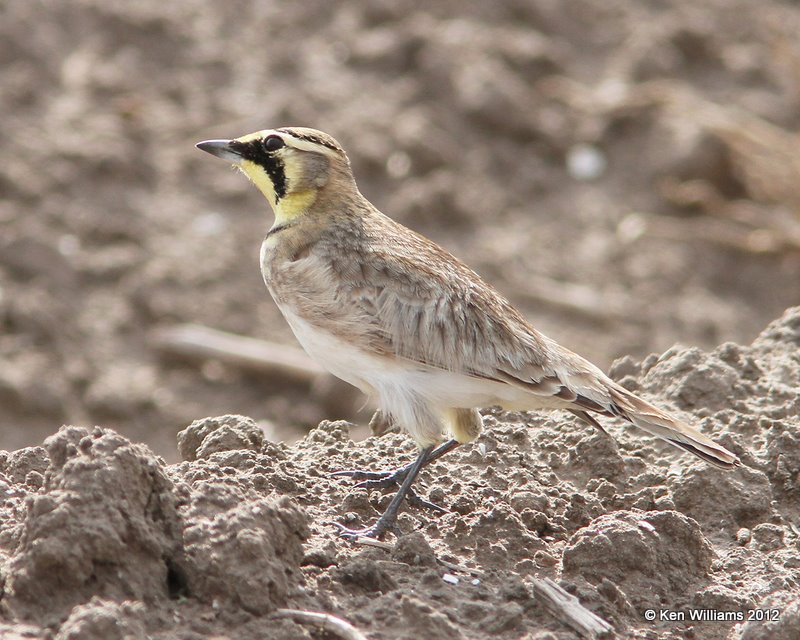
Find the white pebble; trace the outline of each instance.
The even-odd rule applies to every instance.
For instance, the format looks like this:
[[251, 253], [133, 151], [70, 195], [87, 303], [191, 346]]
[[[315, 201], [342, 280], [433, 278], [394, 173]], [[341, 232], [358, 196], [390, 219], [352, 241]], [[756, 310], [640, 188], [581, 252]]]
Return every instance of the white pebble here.
[[599, 148], [586, 144], [578, 144], [573, 146], [568, 150], [566, 159], [567, 169], [570, 175], [577, 180], [587, 181], [599, 178], [605, 171], [607, 167], [607, 160], [605, 155]]
[[644, 520], [639, 520], [638, 522], [637, 520], [637, 525], [642, 529], [646, 530], [652, 533], [656, 533], [656, 530], [654, 526], [650, 523]]
[[456, 585], [459, 583], [459, 578], [454, 575], [447, 573], [445, 573], [442, 577], [443, 580], [449, 584]]

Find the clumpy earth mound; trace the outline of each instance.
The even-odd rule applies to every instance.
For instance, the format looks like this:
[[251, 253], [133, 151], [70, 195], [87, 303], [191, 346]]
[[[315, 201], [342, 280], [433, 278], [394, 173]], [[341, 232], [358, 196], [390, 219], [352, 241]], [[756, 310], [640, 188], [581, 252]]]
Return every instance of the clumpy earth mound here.
[[40, 446], [0, 454], [2, 590], [0, 628], [3, 637], [72, 639], [237, 637], [242, 639], [336, 637], [279, 614], [285, 608], [329, 613], [347, 620], [371, 639], [534, 638], [543, 640], [581, 637], [546, 609], [537, 589], [538, 581], [549, 577], [615, 629], [618, 637], [750, 640], [800, 637], [800, 537], [796, 526], [800, 488], [800, 306], [773, 323], [749, 346], [725, 344], [710, 352], [677, 347], [641, 362], [626, 358], [616, 362], [611, 373], [626, 386], [681, 414], [741, 456], [743, 467], [722, 472], [620, 424], [607, 423], [611, 438], [563, 414], [485, 412], [486, 430], [475, 443], [459, 448], [421, 473], [419, 494], [448, 509], [443, 516], [406, 506], [398, 522], [403, 535], [375, 548], [337, 538], [335, 522], [358, 527], [372, 522], [388, 502], [391, 490], [365, 490], [329, 473], [349, 468], [390, 469], [411, 460], [416, 452], [407, 438], [394, 432], [355, 443], [348, 422], [324, 422], [293, 446], [269, 441], [250, 418], [232, 415], [195, 421], [179, 435], [181, 462], [172, 465], [109, 429], [63, 427]]
[[4, 604], [13, 615], [23, 619], [44, 619], [64, 613], [95, 595], [121, 600], [152, 600], [168, 596], [169, 573], [177, 569], [181, 551], [176, 496], [161, 464], [144, 445], [133, 444], [114, 432], [97, 428], [92, 432], [78, 427], [64, 427], [35, 452], [40, 456], [36, 466], [46, 466], [43, 477], [38, 471], [30, 471], [25, 478], [25, 488], [42, 480], [37, 490], [22, 499], [21, 491], [14, 492], [19, 513], [25, 515], [13, 524], [3, 519], [14, 549], [7, 559]]

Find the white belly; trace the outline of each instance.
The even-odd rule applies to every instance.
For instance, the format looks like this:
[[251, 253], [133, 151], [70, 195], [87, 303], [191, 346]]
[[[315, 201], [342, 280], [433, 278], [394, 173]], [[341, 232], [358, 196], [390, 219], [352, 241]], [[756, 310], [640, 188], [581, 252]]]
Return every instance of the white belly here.
[[441, 411], [452, 408], [472, 408], [498, 405], [511, 409], [557, 408], [565, 406], [564, 402], [554, 398], [552, 403], [515, 386], [431, 367], [400, 358], [395, 359], [371, 354], [324, 331], [320, 331], [285, 307], [280, 308], [299, 342], [311, 357], [335, 376], [355, 386], [367, 395], [376, 396], [382, 408], [397, 415], [397, 405], [406, 402], [425, 402]]
[[375, 357], [326, 332], [317, 329], [285, 307], [280, 304], [280, 309], [298, 341], [311, 358], [337, 377], [360, 389], [364, 394], [373, 395], [375, 388], [371, 381], [388, 374], [387, 362], [380, 361]]

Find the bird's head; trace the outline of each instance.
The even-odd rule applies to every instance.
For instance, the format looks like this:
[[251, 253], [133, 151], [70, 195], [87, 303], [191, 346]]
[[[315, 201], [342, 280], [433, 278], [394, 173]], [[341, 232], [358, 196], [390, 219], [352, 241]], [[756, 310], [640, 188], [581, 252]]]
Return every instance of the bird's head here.
[[231, 140], [206, 140], [195, 145], [200, 149], [234, 164], [255, 184], [268, 200], [276, 216], [276, 223], [280, 224], [305, 213], [317, 199], [322, 191], [337, 193], [353, 191], [355, 187], [348, 158], [339, 143], [327, 134], [313, 129], [298, 127], [284, 127], [276, 129], [263, 130]]

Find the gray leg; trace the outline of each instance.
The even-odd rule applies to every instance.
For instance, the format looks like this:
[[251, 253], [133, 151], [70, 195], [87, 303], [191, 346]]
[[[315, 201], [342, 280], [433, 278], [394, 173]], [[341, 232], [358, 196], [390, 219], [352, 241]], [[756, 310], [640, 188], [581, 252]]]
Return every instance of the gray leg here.
[[411, 489], [413, 482], [433, 452], [433, 447], [429, 447], [422, 450], [417, 458], [405, 472], [402, 482], [397, 493], [392, 499], [386, 510], [372, 527], [360, 530], [353, 530], [340, 525], [340, 535], [346, 538], [355, 539], [361, 537], [380, 538], [388, 531], [395, 527], [397, 516], [404, 499]]

